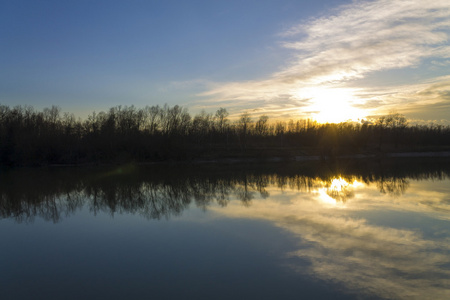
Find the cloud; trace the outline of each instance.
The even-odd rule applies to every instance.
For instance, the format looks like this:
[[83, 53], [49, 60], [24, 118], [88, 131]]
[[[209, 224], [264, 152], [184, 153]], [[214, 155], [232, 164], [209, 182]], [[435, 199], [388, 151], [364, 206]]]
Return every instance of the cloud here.
[[[346, 87], [350, 81], [357, 85], [358, 80], [381, 71], [417, 67], [427, 59], [433, 59], [433, 68], [445, 67], [450, 57], [449, 33], [450, 25], [450, 6], [447, 0], [428, 1], [400, 0], [380, 0], [378, 1], [358, 1], [338, 8], [330, 15], [297, 25], [282, 33], [282, 46], [294, 50], [294, 55], [284, 67], [266, 79], [240, 82], [231, 82], [219, 84], [200, 95], [210, 101], [226, 102], [243, 107], [274, 105], [282, 111], [285, 106], [285, 98], [294, 101], [300, 107], [308, 106], [314, 98], [310, 91], [329, 89], [332, 93], [334, 89]], [[390, 104], [399, 105], [399, 99], [405, 91], [405, 86], [388, 86], [389, 90], [379, 103], [380, 97], [370, 98], [358, 98], [357, 93], [349, 100], [338, 99], [335, 101], [347, 101], [350, 106], [353, 102], [368, 103], [365, 108], [374, 110]], [[417, 94], [416, 101], [421, 101], [427, 95]], [[364, 91], [366, 86], [359, 85], [358, 92]], [[438, 97], [435, 101], [446, 101], [446, 98]], [[419, 92], [411, 88], [409, 93]], [[449, 79], [441, 76], [442, 81]], [[302, 116], [300, 109], [297, 115]], [[374, 102], [379, 105], [374, 107]]]
[[362, 99], [361, 103], [354, 105], [360, 108], [370, 110], [376, 109], [378, 113], [386, 114], [394, 110], [400, 113], [408, 115], [416, 124], [428, 124], [432, 122], [436, 124], [450, 125], [450, 76], [441, 76], [430, 79], [417, 84], [408, 84], [393, 86], [381, 86], [367, 87], [358, 91], [357, 98]]
[[297, 27], [297, 31], [301, 31], [308, 36], [301, 41], [284, 43], [285, 46], [307, 53], [298, 55], [298, 60], [297, 64], [275, 75], [291, 80], [297, 78], [321, 82], [333, 80], [343, 80], [362, 76], [366, 73], [379, 70], [406, 67], [418, 64], [423, 57], [449, 55], [450, 46], [446, 45], [448, 34], [443, 30], [448, 29], [449, 21], [441, 21], [442, 18], [448, 18], [450, 14], [450, 7], [447, 1], [436, 1], [426, 4], [421, 1], [385, 1], [358, 2], [352, 6], [345, 6], [338, 15], [327, 18], [321, 18], [303, 26]]

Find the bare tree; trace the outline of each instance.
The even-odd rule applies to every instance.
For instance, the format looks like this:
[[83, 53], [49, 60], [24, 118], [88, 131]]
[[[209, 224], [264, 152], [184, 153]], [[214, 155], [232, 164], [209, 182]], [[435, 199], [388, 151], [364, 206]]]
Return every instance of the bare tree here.
[[269, 117], [266, 115], [262, 115], [256, 123], [255, 128], [256, 134], [263, 137], [268, 135], [269, 131], [269, 128], [268, 123]]

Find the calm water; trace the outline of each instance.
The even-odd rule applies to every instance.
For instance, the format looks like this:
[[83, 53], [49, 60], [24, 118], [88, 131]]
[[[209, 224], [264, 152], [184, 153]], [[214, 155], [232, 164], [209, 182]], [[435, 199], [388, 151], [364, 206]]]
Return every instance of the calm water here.
[[226, 166], [208, 165], [160, 166], [120, 166], [101, 168], [64, 168], [0, 171], [0, 299], [299, 299], [450, 299], [450, 163], [446, 161], [431, 161], [353, 162]]

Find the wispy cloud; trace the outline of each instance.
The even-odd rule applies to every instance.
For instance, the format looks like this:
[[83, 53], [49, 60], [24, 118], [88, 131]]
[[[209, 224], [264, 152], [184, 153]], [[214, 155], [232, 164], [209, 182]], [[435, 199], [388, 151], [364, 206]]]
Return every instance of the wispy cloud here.
[[[422, 83], [420, 90], [413, 90], [418, 86], [399, 86], [385, 85], [385, 96], [359, 98], [359, 94], [364, 93], [369, 94], [370, 90], [364, 85], [357, 85], [358, 80], [381, 71], [421, 66], [425, 59], [432, 59], [434, 68], [445, 68], [450, 56], [449, 31], [450, 27], [450, 3], [446, 0], [427, 1], [405, 0], [380, 0], [376, 1], [357, 1], [349, 5], [341, 6], [326, 16], [293, 27], [281, 33], [281, 46], [294, 50], [294, 56], [290, 57], [286, 65], [268, 78], [261, 80], [217, 84], [207, 91], [199, 94], [209, 101], [216, 101], [229, 104], [239, 109], [257, 106], [266, 113], [275, 107], [280, 113], [289, 108], [288, 103], [294, 102], [300, 109], [292, 113], [293, 117], [309, 116], [315, 110], [307, 108], [316, 100], [316, 91], [329, 90], [331, 95], [335, 89], [356, 85], [359, 88], [345, 99], [331, 99], [349, 107], [356, 105], [373, 113], [390, 105], [394, 106], [403, 104], [397, 100], [407, 93], [416, 95], [409, 103], [414, 104], [430, 98], [420, 91], [435, 89], [438, 84], [437, 79], [430, 83], [433, 74], [429, 75], [427, 81]], [[449, 78], [442, 75], [439, 79], [448, 91]], [[441, 92], [433, 102], [448, 101]]]

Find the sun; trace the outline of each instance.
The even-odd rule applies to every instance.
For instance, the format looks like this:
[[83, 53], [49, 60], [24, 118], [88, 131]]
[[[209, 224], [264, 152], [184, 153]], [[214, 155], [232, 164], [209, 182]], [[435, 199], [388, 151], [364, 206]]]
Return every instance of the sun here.
[[337, 123], [350, 120], [357, 121], [365, 117], [365, 112], [361, 109], [354, 107], [353, 103], [357, 102], [352, 89], [319, 87], [321, 88], [312, 88], [306, 91], [302, 91], [302, 96], [307, 95], [311, 102], [311, 105], [306, 108], [310, 111], [313, 119], [320, 123]]

